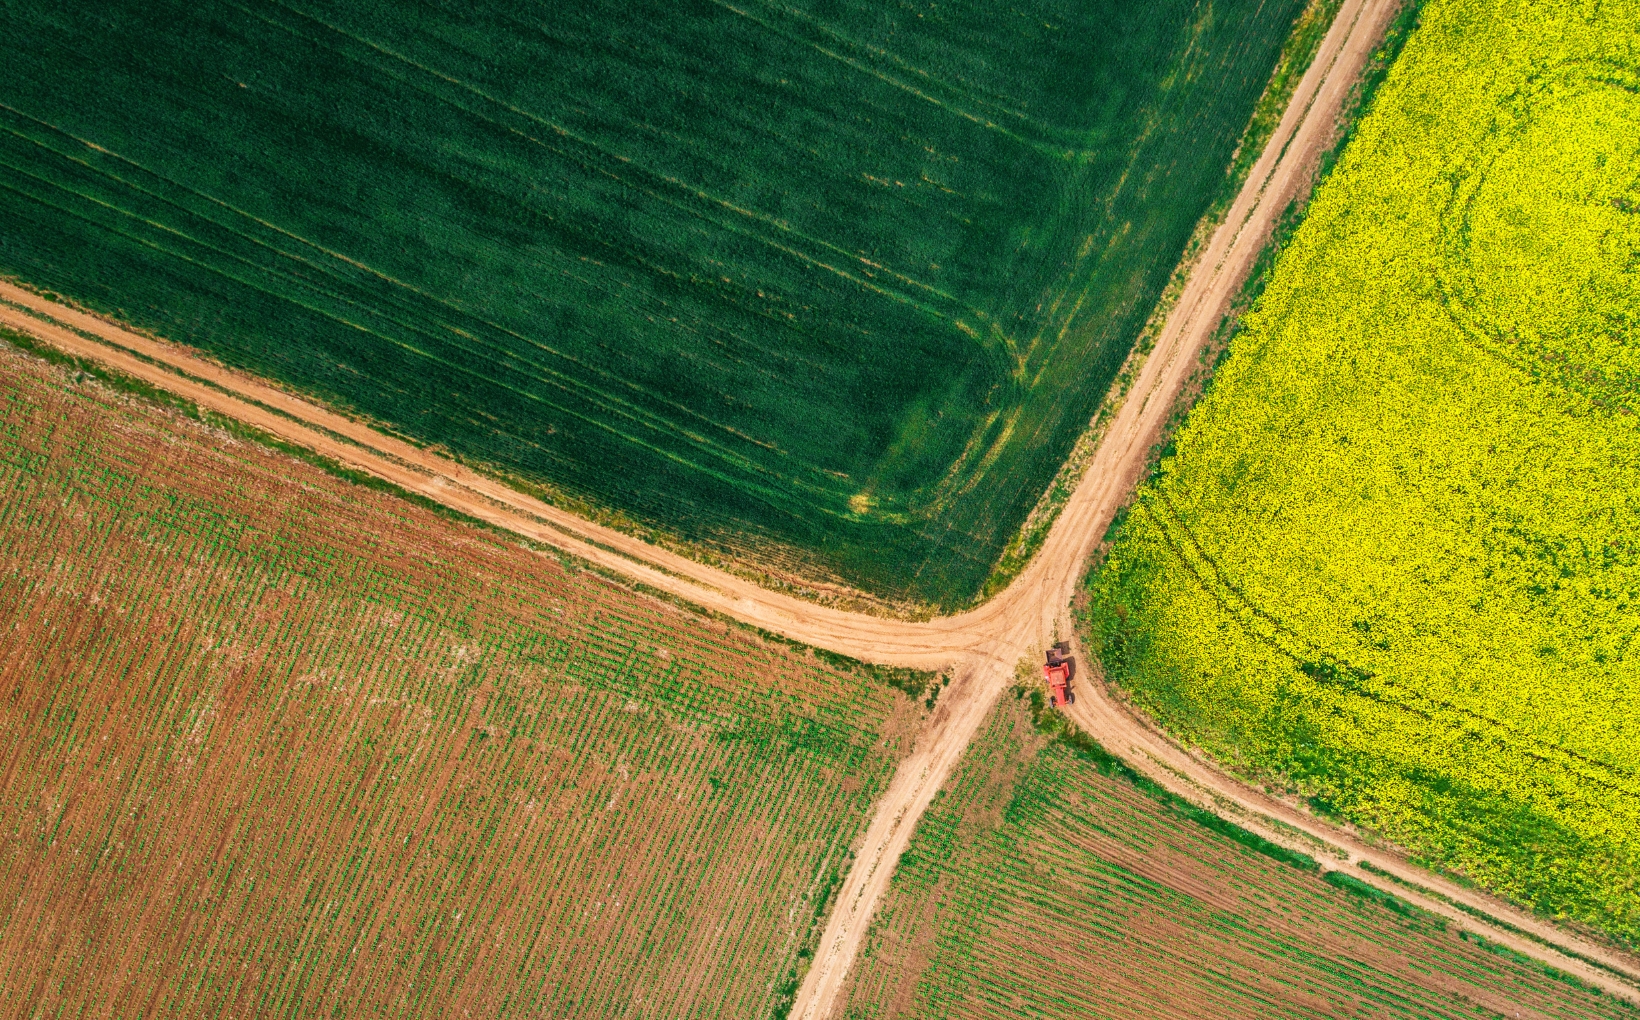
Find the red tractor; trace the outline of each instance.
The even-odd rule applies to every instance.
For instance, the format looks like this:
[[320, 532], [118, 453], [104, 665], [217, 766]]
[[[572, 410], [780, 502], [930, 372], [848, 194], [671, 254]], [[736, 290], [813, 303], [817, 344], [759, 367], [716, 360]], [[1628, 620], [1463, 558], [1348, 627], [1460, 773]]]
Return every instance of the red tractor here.
[[1075, 697], [1071, 689], [1071, 682], [1074, 675], [1074, 659], [1069, 656], [1069, 643], [1061, 642], [1047, 650], [1043, 673], [1049, 692], [1050, 707], [1074, 703]]

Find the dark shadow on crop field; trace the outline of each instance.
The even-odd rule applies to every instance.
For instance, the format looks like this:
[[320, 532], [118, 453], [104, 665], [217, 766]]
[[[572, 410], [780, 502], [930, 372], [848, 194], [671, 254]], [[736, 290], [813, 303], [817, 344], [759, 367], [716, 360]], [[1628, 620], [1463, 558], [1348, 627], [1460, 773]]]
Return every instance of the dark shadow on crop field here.
[[890, 596], [955, 606], [973, 594], [1089, 419], [1221, 181], [1300, 1], [886, 5], [876, 2], [345, 4], [132, 3], [38, 3], [0, 13], [0, 33], [13, 42], [0, 69], [0, 270], [314, 394], [598, 513], [689, 542], [771, 557]]

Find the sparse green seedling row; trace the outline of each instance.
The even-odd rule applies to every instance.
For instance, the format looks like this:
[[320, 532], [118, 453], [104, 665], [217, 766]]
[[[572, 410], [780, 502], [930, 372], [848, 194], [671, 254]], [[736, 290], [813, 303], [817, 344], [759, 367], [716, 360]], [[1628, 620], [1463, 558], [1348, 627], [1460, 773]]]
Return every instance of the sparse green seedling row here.
[[1597, 926], [1634, 945], [1640, 934], [1640, 671], [1640, 225], [1640, 6], [1432, 0], [1275, 268], [1212, 386], [1117, 532], [1108, 559], [1091, 583], [1089, 634], [1109, 676], [1166, 725], [1246, 773], [1292, 787], [1321, 813], [1373, 829], [1428, 861], [1544, 913]]
[[1311, 862], [1285, 863], [1207, 825], [1173, 798], [1138, 785], [1089, 740], [1053, 727], [1039, 731], [1022, 699], [1004, 698], [947, 787], [920, 823], [862, 950], [841, 1015], [848, 1020], [903, 1018], [1214, 1017], [1404, 1017], [1487, 1018], [1528, 1015], [1584, 1020], [1640, 1016], [1634, 1007], [1464, 933], [1344, 874], [1320, 875]]
[[780, 984], [811, 951], [837, 875], [904, 747], [918, 708], [869, 672], [839, 666], [641, 596], [383, 494], [336, 480], [305, 464], [3, 348], [0, 357], [0, 813], [0, 1013], [11, 1015], [341, 1015], [770, 1016], [780, 1005]]

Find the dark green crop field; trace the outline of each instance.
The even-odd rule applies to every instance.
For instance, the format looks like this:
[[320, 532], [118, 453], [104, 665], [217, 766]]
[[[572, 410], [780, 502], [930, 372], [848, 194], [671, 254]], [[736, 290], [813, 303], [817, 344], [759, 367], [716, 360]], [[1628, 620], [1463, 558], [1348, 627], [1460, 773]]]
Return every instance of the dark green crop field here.
[[920, 3], [854, 0], [514, 3], [38, 2], [0, 5], [0, 271], [283, 382], [630, 527], [850, 581], [884, 596], [951, 606], [971, 597], [1089, 420], [1220, 183], [1301, 1]]

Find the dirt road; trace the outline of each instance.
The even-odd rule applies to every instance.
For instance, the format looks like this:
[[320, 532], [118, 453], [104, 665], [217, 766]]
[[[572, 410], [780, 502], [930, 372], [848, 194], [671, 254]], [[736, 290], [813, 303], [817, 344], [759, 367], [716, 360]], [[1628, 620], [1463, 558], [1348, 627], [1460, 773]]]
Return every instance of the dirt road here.
[[[1137, 481], [1175, 400], [1280, 213], [1307, 182], [1320, 152], [1330, 143], [1339, 109], [1398, 5], [1398, 0], [1347, 0], [1283, 119], [1196, 269], [1084, 475], [1036, 558], [1005, 592], [970, 612], [914, 623], [851, 613], [783, 595], [540, 502], [460, 465], [189, 352], [0, 282], [0, 322], [310, 449], [474, 517], [560, 549], [659, 590], [802, 642], [879, 663], [930, 668], [956, 666], [956, 676], [880, 804], [845, 881], [791, 1015], [806, 1020], [828, 1017], [897, 860], [921, 815], [1012, 678], [1016, 663], [1059, 637], [1071, 637], [1069, 606], [1083, 565]], [[1239, 783], [1151, 731], [1092, 684], [1084, 684], [1072, 718], [1131, 765], [1177, 792], [1269, 837], [1340, 865], [1365, 861], [1435, 893], [1418, 894], [1358, 868], [1355, 874], [1495, 939], [1638, 1002], [1640, 991], [1609, 971], [1640, 976], [1640, 963], [1425, 872]], [[1482, 910], [1527, 936], [1474, 918], [1452, 902]]]

